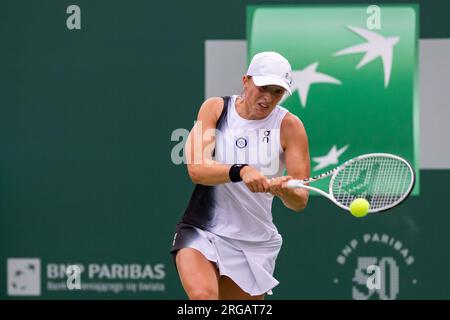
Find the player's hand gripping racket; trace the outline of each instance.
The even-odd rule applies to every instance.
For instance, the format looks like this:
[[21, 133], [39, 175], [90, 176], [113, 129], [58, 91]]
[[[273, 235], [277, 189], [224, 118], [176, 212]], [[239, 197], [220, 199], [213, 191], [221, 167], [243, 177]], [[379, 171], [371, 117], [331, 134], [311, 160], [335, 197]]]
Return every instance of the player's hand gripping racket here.
[[[314, 191], [326, 197], [343, 209], [348, 210], [350, 205], [354, 199], [363, 198], [367, 200], [370, 204], [369, 212], [378, 212], [386, 210], [398, 205], [405, 200], [412, 190], [415, 182], [415, 174], [411, 166], [407, 161], [396, 155], [381, 153], [374, 153], [362, 155], [347, 161], [334, 169], [317, 176], [308, 179], [300, 180], [289, 180], [287, 184], [288, 188], [302, 188]], [[331, 176], [328, 193], [317, 188], [305, 185], [322, 179]]]

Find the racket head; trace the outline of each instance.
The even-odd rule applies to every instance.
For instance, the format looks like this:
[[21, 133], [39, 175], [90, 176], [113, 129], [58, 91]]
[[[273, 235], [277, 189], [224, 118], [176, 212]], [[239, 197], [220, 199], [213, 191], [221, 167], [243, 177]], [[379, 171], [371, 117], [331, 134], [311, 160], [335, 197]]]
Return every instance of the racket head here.
[[373, 153], [359, 156], [347, 161], [334, 172], [331, 178], [329, 186], [329, 193], [332, 201], [342, 208], [348, 210], [352, 201], [357, 198], [365, 198], [370, 204], [369, 213], [385, 211], [393, 207], [398, 205], [406, 199], [412, 191], [415, 183], [415, 173], [409, 162], [402, 158], [393, 154], [381, 153]]

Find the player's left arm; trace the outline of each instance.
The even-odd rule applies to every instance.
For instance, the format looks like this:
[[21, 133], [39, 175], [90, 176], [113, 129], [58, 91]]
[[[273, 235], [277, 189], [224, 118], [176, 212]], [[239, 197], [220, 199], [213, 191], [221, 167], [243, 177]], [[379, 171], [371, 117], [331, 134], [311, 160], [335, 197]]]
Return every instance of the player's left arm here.
[[287, 188], [287, 181], [291, 179], [304, 179], [310, 177], [310, 159], [307, 135], [303, 124], [299, 118], [289, 112], [282, 120], [281, 129], [281, 144], [284, 150], [286, 164], [287, 176], [276, 178], [271, 180], [271, 193], [277, 196], [281, 199], [285, 206], [295, 211], [301, 211], [306, 207], [308, 200], [308, 190], [299, 188], [293, 189]]

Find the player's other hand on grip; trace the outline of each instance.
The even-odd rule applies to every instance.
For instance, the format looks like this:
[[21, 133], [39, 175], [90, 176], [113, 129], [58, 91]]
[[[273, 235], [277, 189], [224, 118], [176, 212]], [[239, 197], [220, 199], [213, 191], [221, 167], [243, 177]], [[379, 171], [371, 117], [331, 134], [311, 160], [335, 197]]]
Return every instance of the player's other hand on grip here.
[[290, 190], [287, 186], [287, 182], [293, 178], [290, 176], [283, 176], [281, 177], [277, 177], [270, 180], [269, 190], [274, 196], [278, 196], [280, 197], [284, 195], [289, 192], [290, 192]]
[[269, 188], [270, 184], [266, 177], [258, 170], [250, 166], [245, 166], [240, 172], [240, 173], [242, 180], [246, 185], [251, 192], [269, 192]]

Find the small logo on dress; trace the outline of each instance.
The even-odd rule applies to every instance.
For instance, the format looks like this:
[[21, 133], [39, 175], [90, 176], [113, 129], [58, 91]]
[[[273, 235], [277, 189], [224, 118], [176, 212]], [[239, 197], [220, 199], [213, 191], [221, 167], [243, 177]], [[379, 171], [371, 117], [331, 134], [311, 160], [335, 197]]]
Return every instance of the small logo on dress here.
[[263, 142], [267, 143], [269, 142], [270, 130], [265, 130], [264, 132], [264, 136], [262, 140]]
[[236, 140], [236, 146], [241, 149], [246, 147], [247, 145], [247, 140], [245, 138], [241, 137]]

